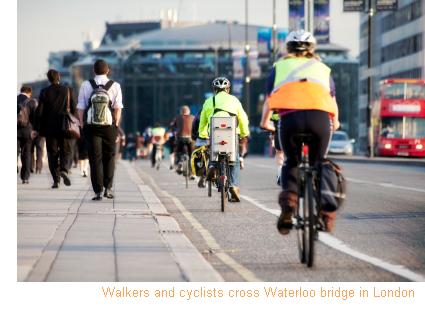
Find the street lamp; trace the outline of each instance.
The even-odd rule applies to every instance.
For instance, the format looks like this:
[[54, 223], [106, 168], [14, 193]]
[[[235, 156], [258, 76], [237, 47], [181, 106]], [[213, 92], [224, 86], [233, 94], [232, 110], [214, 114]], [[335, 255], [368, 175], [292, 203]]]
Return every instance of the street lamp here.
[[367, 121], [368, 143], [368, 147], [367, 149], [369, 158], [374, 158], [373, 142], [374, 143], [373, 133], [372, 116], [371, 114], [372, 110], [372, 93], [373, 89], [372, 84], [373, 86], [372, 75], [372, 20], [375, 12], [373, 4], [374, 4], [374, 1], [370, 0], [368, 2], [368, 83], [367, 106]]
[[277, 33], [276, 14], [276, 0], [273, 0], [273, 16], [272, 35], [272, 63], [273, 65], [276, 60], [277, 48]]
[[249, 57], [250, 47], [248, 43], [248, 0], [245, 0], [245, 55], [246, 59], [245, 66], [245, 96], [246, 112], [249, 119], [250, 111], [250, 83], [251, 79], [250, 76]]

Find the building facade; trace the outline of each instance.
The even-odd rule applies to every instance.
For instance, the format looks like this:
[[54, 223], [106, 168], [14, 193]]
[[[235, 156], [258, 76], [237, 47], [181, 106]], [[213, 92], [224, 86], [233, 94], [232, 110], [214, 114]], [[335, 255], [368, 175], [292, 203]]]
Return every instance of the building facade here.
[[[252, 133], [250, 152], [263, 153], [266, 144], [267, 134], [259, 130], [259, 125], [267, 80], [272, 64], [271, 59], [258, 53], [258, 32], [263, 27], [250, 25], [247, 28], [242, 24], [217, 21], [193, 26], [163, 28], [131, 35], [127, 37], [119, 37], [114, 41], [102, 45], [77, 61], [71, 67], [72, 85], [77, 91], [83, 80], [92, 77], [92, 67], [95, 60], [99, 58], [105, 59], [109, 63], [111, 70], [110, 77], [122, 84], [124, 108], [122, 126], [126, 132], [140, 132], [157, 122], [166, 127], [176, 115], [182, 105], [188, 105], [194, 114], [200, 110], [207, 95], [212, 93], [211, 81], [218, 76], [227, 76], [232, 82], [232, 91], [241, 101], [249, 117]], [[337, 99], [340, 109], [340, 119], [343, 129], [347, 131], [351, 137], [355, 137], [357, 132], [358, 82], [358, 61], [349, 58], [346, 49], [333, 44], [323, 44], [317, 46], [317, 52], [331, 68], [337, 91]], [[246, 59], [245, 50], [246, 39], [250, 48], [249, 61], [249, 94], [244, 83]], [[248, 37], [244, 37], [247, 29]]]
[[372, 69], [368, 71], [368, 19], [367, 14], [363, 14], [361, 19], [360, 34], [360, 77], [359, 132], [358, 136], [361, 150], [365, 151], [367, 146], [368, 138], [367, 132], [368, 108], [368, 75], [372, 74], [371, 107], [379, 98], [379, 82], [384, 79], [391, 78], [412, 78], [421, 79], [425, 78], [425, 1], [421, 0], [398, 0], [398, 10], [376, 12], [372, 19], [371, 35], [372, 45], [371, 49], [372, 53]]

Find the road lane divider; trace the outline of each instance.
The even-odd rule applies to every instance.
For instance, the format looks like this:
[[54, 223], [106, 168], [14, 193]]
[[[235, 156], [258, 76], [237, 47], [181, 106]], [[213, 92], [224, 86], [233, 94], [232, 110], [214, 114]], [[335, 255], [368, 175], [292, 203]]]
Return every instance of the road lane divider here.
[[225, 252], [223, 252], [219, 244], [212, 235], [193, 215], [190, 211], [188, 211], [178, 198], [175, 197], [171, 194], [164, 190], [159, 187], [151, 176], [143, 172], [137, 167], [137, 171], [142, 174], [149, 179], [150, 183], [155, 190], [162, 195], [170, 198], [181, 213], [196, 231], [201, 235], [208, 247], [210, 249], [214, 251], [214, 255], [218, 257], [223, 263], [232, 269], [236, 272], [245, 280], [249, 282], [261, 282], [263, 281], [259, 278], [251, 271], [239, 263]]
[[347, 176], [347, 181], [354, 183], [371, 185], [374, 186], [379, 186], [389, 188], [399, 189], [401, 190], [412, 191], [416, 192], [425, 193], [425, 191], [424, 189], [408, 187], [405, 186], [395, 185], [391, 183], [378, 183], [365, 180], [358, 179], [352, 178], [348, 178]]
[[[346, 180], [353, 183], [364, 184], [374, 186], [378, 186], [388, 188], [398, 189], [408, 191], [412, 191], [416, 192], [425, 193], [425, 189], [409, 187], [407, 186], [396, 185], [391, 183], [378, 182], [374, 182], [366, 180], [358, 179], [354, 178], [346, 177]], [[250, 165], [261, 168], [271, 169], [275, 170], [276, 168], [275, 166], [271, 166], [263, 164], [256, 163], [250, 162]]]
[[[425, 276], [417, 273], [401, 265], [392, 264], [380, 259], [360, 252], [352, 248], [340, 240], [333, 236], [329, 234], [324, 232], [319, 232], [319, 241], [332, 248], [336, 250], [368, 263], [387, 271], [399, 276], [406, 278], [410, 281], [419, 282], [425, 282]], [[245, 195], [241, 195], [241, 198], [256, 206], [261, 209], [274, 215], [279, 216], [280, 214], [280, 210], [267, 207], [256, 200], [250, 197]]]

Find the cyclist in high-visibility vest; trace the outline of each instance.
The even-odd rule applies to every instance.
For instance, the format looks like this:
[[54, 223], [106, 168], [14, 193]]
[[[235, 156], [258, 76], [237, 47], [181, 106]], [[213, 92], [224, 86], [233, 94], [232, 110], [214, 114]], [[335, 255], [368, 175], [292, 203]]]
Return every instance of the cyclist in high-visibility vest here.
[[[230, 81], [224, 77], [219, 77], [214, 79], [212, 84], [214, 95], [205, 101], [201, 113], [199, 127], [199, 138], [205, 140], [209, 138], [209, 128], [210, 118], [213, 116], [237, 116], [238, 125], [237, 132], [239, 136], [239, 142], [244, 142], [249, 136], [249, 120], [239, 100], [234, 96], [230, 94]], [[230, 186], [229, 190], [232, 197], [231, 201], [236, 202], [240, 201], [239, 177], [240, 161], [239, 155], [236, 155], [236, 162], [230, 165]], [[200, 140], [196, 140], [198, 145], [202, 145]], [[237, 150], [240, 146], [236, 146]]]
[[[281, 214], [277, 223], [277, 228], [281, 234], [287, 234], [292, 227], [292, 216], [297, 207], [298, 194], [297, 175], [297, 168], [299, 157], [299, 149], [292, 139], [293, 135], [301, 133], [309, 133], [313, 135], [314, 140], [310, 146], [310, 161], [315, 162], [323, 160], [327, 153], [332, 132], [339, 127], [338, 114], [338, 108], [335, 97], [335, 87], [330, 72], [330, 68], [320, 61], [320, 57], [315, 54], [315, 47], [316, 41], [312, 34], [303, 30], [298, 30], [290, 33], [286, 39], [287, 55], [276, 63], [269, 77], [268, 88], [268, 94], [263, 111], [273, 110], [278, 111], [280, 118], [278, 130], [281, 145], [286, 157], [285, 163], [282, 169], [282, 191], [279, 196], [279, 203], [281, 207]], [[333, 230], [336, 212], [322, 213], [327, 232]]]

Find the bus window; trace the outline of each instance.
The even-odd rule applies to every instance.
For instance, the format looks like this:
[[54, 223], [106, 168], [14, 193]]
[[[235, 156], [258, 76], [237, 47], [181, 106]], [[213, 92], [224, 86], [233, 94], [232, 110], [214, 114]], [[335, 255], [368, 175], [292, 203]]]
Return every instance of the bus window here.
[[383, 93], [383, 98], [390, 99], [404, 99], [404, 84], [402, 83], [397, 83], [395, 84], [388, 84], [384, 86]]
[[406, 99], [425, 99], [425, 87], [424, 85], [412, 84], [407, 84], [406, 93]]
[[405, 125], [406, 136], [404, 137], [409, 138], [425, 138], [425, 118], [406, 117]]
[[403, 118], [401, 117], [384, 117], [386, 118], [382, 118], [382, 129], [380, 135], [385, 138], [398, 138], [402, 137], [403, 129]]

